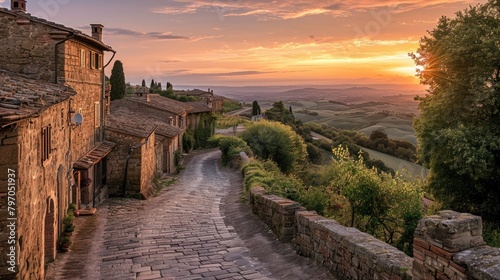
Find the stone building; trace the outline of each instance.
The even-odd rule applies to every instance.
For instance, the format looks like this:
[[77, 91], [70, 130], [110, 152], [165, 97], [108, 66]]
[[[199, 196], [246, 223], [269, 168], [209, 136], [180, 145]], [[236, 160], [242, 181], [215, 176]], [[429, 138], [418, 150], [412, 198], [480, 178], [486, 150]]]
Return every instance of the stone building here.
[[[62, 222], [69, 204], [74, 203], [82, 207], [92, 206], [106, 196], [106, 156], [115, 145], [104, 140], [104, 119], [105, 90], [104, 83], [104, 52], [114, 53], [113, 49], [102, 42], [102, 24], [91, 24], [92, 36], [88, 36], [77, 30], [26, 14], [26, 0], [11, 0], [11, 10], [0, 8], [0, 107], [0, 224], [0, 279], [44, 279], [44, 264], [56, 257], [56, 241], [62, 229]], [[16, 175], [15, 211], [17, 216], [15, 232], [8, 231], [6, 227], [10, 222], [6, 209], [10, 195], [6, 171]], [[15, 241], [15, 252], [16, 274], [12, 274], [5, 265], [11, 248], [7, 246], [7, 239], [13, 236]]]
[[173, 92], [177, 95], [180, 95], [196, 97], [198, 98], [206, 104], [216, 112], [223, 112], [223, 98], [222, 96], [214, 95], [213, 90], [209, 89], [207, 90], [209, 91], [205, 91], [198, 89], [194, 89], [192, 90], [178, 90]]
[[142, 197], [148, 197], [151, 193], [153, 177], [173, 173], [176, 169], [175, 157], [181, 153], [180, 139], [184, 128], [174, 125], [174, 117], [168, 114], [144, 109], [138, 103], [128, 99], [111, 101], [111, 113], [106, 122], [106, 138], [118, 144], [109, 156], [108, 171], [108, 183], [110, 187], [110, 194], [140, 193]]

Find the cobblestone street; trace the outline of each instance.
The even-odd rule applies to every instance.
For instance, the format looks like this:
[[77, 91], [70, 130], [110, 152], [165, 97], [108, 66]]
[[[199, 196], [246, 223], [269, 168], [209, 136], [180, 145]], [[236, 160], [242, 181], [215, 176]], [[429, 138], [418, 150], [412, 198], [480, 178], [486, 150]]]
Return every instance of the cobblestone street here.
[[277, 241], [269, 231], [251, 212], [250, 207], [240, 199], [242, 186], [241, 175], [237, 171], [219, 166], [220, 152], [215, 150], [195, 152], [189, 155], [185, 163], [186, 169], [181, 172], [176, 183], [166, 188], [157, 196], [144, 201], [129, 199], [112, 199], [100, 206], [97, 215], [89, 217], [78, 217], [72, 252], [58, 255], [58, 259], [52, 264], [47, 279], [263, 279], [332, 279], [331, 275], [325, 270], [314, 265], [311, 261], [296, 254], [289, 245]]

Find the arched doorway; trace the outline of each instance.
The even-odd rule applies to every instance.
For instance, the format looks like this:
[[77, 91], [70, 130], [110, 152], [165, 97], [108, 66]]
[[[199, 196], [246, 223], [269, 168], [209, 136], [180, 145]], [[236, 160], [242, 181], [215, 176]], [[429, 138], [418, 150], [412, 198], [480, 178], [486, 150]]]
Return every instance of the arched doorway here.
[[54, 203], [53, 199], [49, 197], [46, 202], [46, 211], [44, 223], [44, 251], [45, 263], [46, 263], [55, 259], [56, 249], [56, 239], [54, 222], [55, 220]]

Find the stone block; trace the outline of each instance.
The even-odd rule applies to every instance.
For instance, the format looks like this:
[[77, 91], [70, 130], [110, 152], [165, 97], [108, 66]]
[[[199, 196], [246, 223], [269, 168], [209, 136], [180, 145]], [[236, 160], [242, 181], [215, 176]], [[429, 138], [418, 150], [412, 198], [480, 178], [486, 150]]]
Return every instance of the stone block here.
[[482, 222], [480, 217], [465, 213], [465, 214], [452, 211], [442, 211], [437, 215], [426, 217], [420, 220], [416, 231], [415, 232], [415, 237], [428, 244], [434, 245], [435, 247], [442, 248], [453, 253], [461, 251], [482, 243], [482, 237], [477, 235], [471, 235], [483, 230], [482, 229]]
[[495, 248], [488, 246], [480, 246], [473, 248], [469, 249], [456, 254], [453, 258], [453, 260], [458, 266], [458, 267], [454, 265], [451, 267], [456, 269], [462, 267], [466, 267], [467, 272], [467, 276], [473, 279], [500, 279], [500, 248]]

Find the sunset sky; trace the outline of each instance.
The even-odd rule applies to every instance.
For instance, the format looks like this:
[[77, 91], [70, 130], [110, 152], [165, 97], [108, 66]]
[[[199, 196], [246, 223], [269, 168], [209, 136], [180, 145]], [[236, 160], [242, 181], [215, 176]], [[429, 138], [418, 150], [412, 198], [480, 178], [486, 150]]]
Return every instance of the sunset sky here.
[[[331, 1], [319, 0], [302, 1], [222, 0], [105, 0], [28, 0], [28, 13], [90, 33], [90, 23], [100, 23], [104, 25], [104, 41], [118, 52], [115, 58], [123, 62], [127, 81], [137, 85], [143, 78], [149, 82], [153, 78], [165, 85], [167, 81], [177, 85], [279, 85], [359, 83], [419, 83], [414, 76], [414, 64], [407, 54], [417, 49], [419, 38], [436, 25], [437, 19], [443, 15], [452, 16], [457, 11], [484, 1], [422, 0], [342, 0]], [[10, 0], [0, 0], [0, 6], [10, 8]]]

